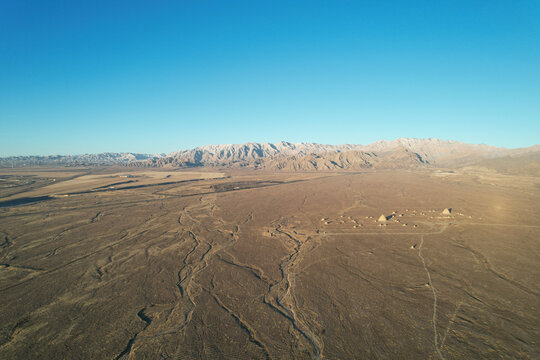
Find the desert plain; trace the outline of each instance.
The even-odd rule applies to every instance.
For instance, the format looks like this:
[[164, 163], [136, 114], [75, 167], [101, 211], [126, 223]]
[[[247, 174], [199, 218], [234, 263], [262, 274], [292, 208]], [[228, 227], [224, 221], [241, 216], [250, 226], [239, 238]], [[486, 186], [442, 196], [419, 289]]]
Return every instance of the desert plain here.
[[0, 359], [373, 359], [540, 359], [540, 178], [477, 171], [409, 170], [369, 170], [357, 172], [270, 172], [250, 170], [174, 170], [111, 167], [73, 168], [30, 168], [0, 169]]

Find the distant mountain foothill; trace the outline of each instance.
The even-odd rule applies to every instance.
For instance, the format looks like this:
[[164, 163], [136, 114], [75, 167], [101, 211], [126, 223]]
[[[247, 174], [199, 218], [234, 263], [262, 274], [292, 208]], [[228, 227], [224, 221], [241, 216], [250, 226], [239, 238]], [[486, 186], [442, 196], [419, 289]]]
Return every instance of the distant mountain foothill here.
[[234, 168], [245, 168], [290, 171], [323, 171], [395, 168], [426, 168], [430, 167], [457, 168], [468, 166], [476, 166], [508, 173], [527, 175], [540, 175], [540, 145], [535, 145], [527, 148], [511, 149], [430, 138], [425, 139], [399, 138], [392, 141], [381, 140], [368, 145], [345, 144], [341, 145], [328, 145], [313, 143], [292, 143], [283, 141], [276, 143], [256, 143], [209, 145], [187, 150], [176, 151], [169, 154], [106, 153], [98, 154], [39, 156], [15, 156], [0, 158], [0, 167], [43, 166], [71, 166], [120, 165], [140, 167], [188, 168], [203, 167]]

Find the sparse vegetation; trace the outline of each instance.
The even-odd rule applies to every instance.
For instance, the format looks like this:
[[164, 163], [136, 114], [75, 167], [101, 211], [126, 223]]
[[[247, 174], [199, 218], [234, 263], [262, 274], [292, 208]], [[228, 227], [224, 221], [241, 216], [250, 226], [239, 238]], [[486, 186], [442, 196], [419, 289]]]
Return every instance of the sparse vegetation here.
[[[538, 183], [526, 178], [501, 176], [480, 184], [476, 176], [460, 172], [444, 177], [429, 172], [389, 171], [359, 173], [262, 173], [258, 171], [194, 172], [139, 171], [121, 172], [106, 169], [4, 171], [0, 215], [1, 248], [0, 287], [0, 357], [8, 359], [82, 358], [138, 359], [153, 358], [347, 359], [403, 356], [407, 358], [485, 358], [495, 353], [502, 358], [518, 358], [535, 352], [538, 317], [534, 310], [540, 296], [535, 282], [540, 274], [534, 249], [540, 230], [536, 215], [524, 218], [521, 213], [538, 214]], [[24, 204], [9, 201], [40, 196], [48, 198]], [[376, 221], [381, 212], [386, 220]], [[452, 208], [451, 216], [442, 212]]]

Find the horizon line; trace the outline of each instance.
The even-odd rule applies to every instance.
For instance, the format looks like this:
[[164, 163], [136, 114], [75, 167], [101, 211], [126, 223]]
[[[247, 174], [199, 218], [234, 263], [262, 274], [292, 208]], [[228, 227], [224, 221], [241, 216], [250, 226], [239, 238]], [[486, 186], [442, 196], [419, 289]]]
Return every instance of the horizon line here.
[[399, 140], [439, 140], [445, 142], [451, 142], [471, 145], [495, 147], [495, 148], [512, 150], [519, 149], [524, 149], [537, 146], [540, 146], [540, 143], [536, 143], [528, 146], [514, 147], [499, 146], [483, 143], [472, 143], [451, 139], [445, 139], [434, 137], [398, 137], [391, 140], [381, 139], [366, 144], [358, 143], [344, 143], [338, 144], [303, 141], [297, 142], [282, 140], [276, 142], [266, 141], [261, 142], [251, 141], [235, 143], [213, 143], [175, 150], [168, 152], [156, 152], [152, 153], [148, 152], [118, 151], [89, 152], [79, 153], [57, 153], [41, 154], [19, 155], [0, 155], [0, 158], [23, 157], [40, 157], [63, 156], [99, 155], [106, 154], [121, 154], [144, 155], [168, 155], [179, 152], [194, 150], [210, 146], [242, 145], [253, 144], [272, 144], [272, 145], [280, 143], [299, 144], [311, 144], [331, 146], [344, 146], [348, 145], [355, 146], [368, 146], [380, 142], [388, 142], [388, 143]]

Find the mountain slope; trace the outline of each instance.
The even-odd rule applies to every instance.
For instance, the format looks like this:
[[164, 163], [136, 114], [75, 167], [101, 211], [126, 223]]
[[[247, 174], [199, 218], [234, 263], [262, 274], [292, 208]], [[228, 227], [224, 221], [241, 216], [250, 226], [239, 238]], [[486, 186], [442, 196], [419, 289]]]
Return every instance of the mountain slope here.
[[[480, 144], [474, 144], [430, 138], [425, 139], [399, 138], [391, 141], [382, 140], [366, 145], [345, 144], [341, 145], [329, 145], [313, 143], [292, 143], [283, 141], [276, 143], [256, 143], [209, 145], [187, 150], [176, 151], [166, 155], [157, 155], [126, 153], [114, 153], [54, 156], [28, 156], [0, 158], [0, 167], [47, 165], [73, 166], [82, 165], [107, 165], [116, 164], [141, 167], [160, 167], [183, 168], [208, 166], [213, 167], [238, 168], [243, 167], [293, 171], [300, 170], [364, 169], [374, 167], [416, 167], [427, 166], [452, 167], [474, 166], [486, 161], [485, 166], [491, 166], [488, 161], [508, 157], [506, 161], [507, 165], [501, 165], [503, 160], [493, 163], [493, 166], [510, 169], [512, 161], [531, 162], [529, 166], [532, 170], [537, 164], [537, 158], [533, 154], [540, 151], [540, 145], [519, 149], [509, 149]], [[507, 171], [520, 171], [516, 169]]]
[[540, 176], [540, 151], [532, 152], [513, 154], [513, 155], [490, 159], [486, 159], [476, 163], [473, 165], [495, 170], [504, 174], [534, 176]]
[[[404, 149], [416, 154], [421, 158], [423, 163], [439, 166], [465, 166], [486, 159], [510, 155], [518, 149], [512, 150], [485, 145], [469, 144], [456, 141], [449, 141], [431, 138], [425, 139], [399, 138], [391, 141], [381, 140], [368, 145], [356, 145], [352, 144], [336, 145], [329, 145], [310, 143], [292, 143], [288, 142], [270, 143], [256, 143], [212, 145], [172, 153], [165, 157], [148, 161], [147, 166], [176, 166], [180, 167], [193, 166], [220, 166], [231, 167], [260, 166], [264, 162], [268, 163], [269, 159], [274, 159], [278, 161], [272, 165], [267, 164], [262, 167], [292, 168], [297, 167], [302, 168], [316, 166], [306, 164], [317, 162], [317, 166], [327, 167], [315, 158], [304, 160], [308, 163], [299, 164], [299, 157], [310, 154], [341, 153], [351, 151], [357, 151], [379, 155], [392, 153]], [[277, 163], [285, 161], [285, 157], [292, 157], [288, 160], [295, 162], [289, 166]], [[520, 151], [528, 151], [529, 147]]]
[[101, 165], [126, 164], [137, 162], [141, 162], [162, 157], [164, 155], [157, 155], [130, 153], [103, 153], [99, 154], [64, 155], [34, 156], [15, 156], [0, 158], [0, 167], [40, 166], [74, 166]]
[[391, 151], [400, 148], [404, 148], [412, 151], [420, 155], [426, 162], [443, 166], [453, 166], [462, 165], [474, 162], [480, 159], [503, 156], [512, 150], [481, 144], [469, 144], [457, 141], [436, 139], [436, 138], [419, 139], [411, 138], [399, 138], [392, 141], [378, 141], [368, 145], [360, 147], [365, 151], [384, 152]]
[[213, 145], [204, 146], [189, 150], [175, 152], [170, 154], [166, 157], [150, 162], [156, 166], [161, 166], [165, 165], [174, 166], [252, 166], [258, 163], [264, 159], [273, 158], [280, 156], [287, 156], [304, 155], [312, 153], [321, 153], [333, 151], [344, 151], [353, 149], [356, 145], [325, 145], [313, 143], [292, 143], [283, 141], [275, 144], [269, 143], [256, 143]]
[[407, 149], [402, 148], [392, 152], [389, 152], [378, 155], [373, 152], [365, 152], [356, 150], [341, 152], [325, 152], [325, 153], [283, 157], [267, 160], [256, 167], [266, 169], [292, 171], [344, 170], [359, 170], [373, 168], [414, 168], [428, 165], [419, 155]]

